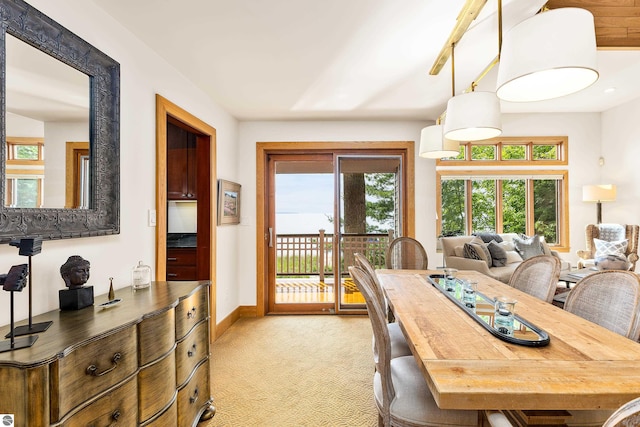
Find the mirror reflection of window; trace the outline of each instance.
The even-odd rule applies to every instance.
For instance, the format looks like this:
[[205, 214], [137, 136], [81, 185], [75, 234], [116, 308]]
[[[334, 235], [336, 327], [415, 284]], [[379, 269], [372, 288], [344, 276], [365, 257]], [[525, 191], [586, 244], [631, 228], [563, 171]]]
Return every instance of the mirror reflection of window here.
[[[74, 183], [67, 183], [65, 145], [67, 141], [90, 141], [89, 117], [90, 103], [90, 77], [7, 33], [6, 38], [6, 134], [16, 138], [39, 138], [43, 143], [38, 147], [23, 144], [7, 150], [6, 169], [7, 196], [5, 202], [6, 207], [20, 207], [21, 192], [31, 191], [31, 196], [23, 198], [34, 202], [36, 208], [62, 208], [67, 206], [67, 186]], [[89, 170], [77, 178], [85, 187], [78, 189], [78, 201], [74, 207], [89, 208]], [[22, 167], [20, 175], [16, 175], [15, 165], [10, 167], [10, 161], [42, 161], [38, 178], [33, 177], [33, 168]], [[45, 143], [47, 148], [46, 159], [40, 151], [36, 160], [36, 150], [42, 151]], [[9, 186], [13, 192], [13, 196], [9, 196]], [[89, 165], [88, 159], [84, 167]]]
[[43, 204], [44, 156], [44, 146], [42, 138], [23, 138], [7, 137], [6, 150], [6, 173], [5, 206], [19, 208], [41, 208]]
[[66, 151], [65, 204], [65, 208], [79, 209], [86, 209], [90, 207], [89, 192], [90, 167], [89, 154], [89, 142], [66, 142]]

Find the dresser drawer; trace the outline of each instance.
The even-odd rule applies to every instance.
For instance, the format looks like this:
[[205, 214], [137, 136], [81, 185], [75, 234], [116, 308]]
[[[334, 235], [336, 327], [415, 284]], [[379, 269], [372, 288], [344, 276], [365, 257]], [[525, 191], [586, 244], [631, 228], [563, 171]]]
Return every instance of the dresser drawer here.
[[181, 341], [177, 344], [176, 357], [177, 384], [179, 388], [186, 382], [196, 365], [209, 355], [208, 336], [208, 320], [204, 320], [199, 324]]
[[91, 342], [80, 345], [59, 359], [51, 365], [51, 405], [52, 421], [57, 421], [79, 404], [86, 401], [125, 379], [136, 371], [138, 367], [136, 325], [131, 325]]
[[208, 317], [208, 289], [204, 288], [199, 290], [192, 295], [186, 298], [179, 303], [176, 308], [176, 340], [180, 340], [197, 324], [204, 319]]
[[175, 356], [174, 351], [170, 351], [165, 357], [149, 365], [143, 367], [138, 374], [139, 402], [139, 419], [143, 422], [150, 419], [168, 405], [175, 398], [176, 390], [175, 383], [176, 379]]
[[174, 397], [172, 404], [161, 414], [156, 418], [153, 419], [148, 422], [141, 424], [142, 427], [164, 427], [177, 425], [177, 402]]
[[137, 426], [138, 413], [137, 408], [137, 384], [136, 377], [134, 376], [122, 385], [117, 387], [79, 411], [59, 425], [65, 427], [84, 427], [93, 426], [98, 427], [116, 425], [120, 427], [132, 426]]
[[189, 426], [194, 425], [195, 418], [210, 404], [210, 396], [209, 392], [210, 388], [209, 381], [210, 374], [209, 369], [209, 359], [198, 366], [193, 376], [190, 380], [183, 388], [178, 391], [178, 426]]
[[167, 354], [175, 346], [175, 310], [171, 308], [165, 311], [146, 318], [138, 324], [139, 354], [139, 365], [143, 366]]

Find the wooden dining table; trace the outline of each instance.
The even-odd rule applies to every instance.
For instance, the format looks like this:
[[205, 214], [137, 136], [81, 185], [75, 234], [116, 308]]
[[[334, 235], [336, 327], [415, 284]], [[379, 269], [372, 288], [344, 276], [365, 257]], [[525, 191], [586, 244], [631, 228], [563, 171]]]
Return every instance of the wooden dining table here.
[[478, 291], [491, 298], [504, 296], [516, 299], [516, 314], [547, 332], [550, 338], [549, 344], [542, 347], [530, 347], [506, 342], [494, 336], [428, 281], [427, 274], [442, 274], [442, 271], [384, 270], [376, 270], [391, 308], [404, 333], [438, 406], [443, 409], [542, 410], [614, 409], [640, 395], [640, 344], [566, 311], [477, 272], [459, 271], [456, 277], [477, 281]]

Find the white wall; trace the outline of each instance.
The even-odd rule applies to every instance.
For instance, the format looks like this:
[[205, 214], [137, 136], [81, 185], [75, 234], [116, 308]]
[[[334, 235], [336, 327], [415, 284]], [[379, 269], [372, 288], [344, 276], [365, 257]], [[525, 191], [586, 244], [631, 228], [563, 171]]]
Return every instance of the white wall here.
[[601, 153], [604, 159], [604, 164], [602, 168], [602, 183], [617, 185], [617, 198], [616, 202], [603, 203], [603, 221], [624, 224], [640, 224], [640, 125], [637, 120], [640, 115], [640, 98], [610, 110], [602, 114], [602, 144]]
[[[130, 285], [130, 270], [142, 259], [145, 264], [154, 265], [155, 253], [155, 228], [147, 226], [147, 210], [155, 208], [155, 95], [158, 93], [217, 129], [218, 176], [238, 181], [235, 158], [236, 154], [237, 122], [227, 113], [167, 63], [91, 2], [83, 0], [29, 0], [30, 4], [119, 62], [121, 67], [121, 136], [120, 141], [121, 171], [121, 231], [119, 235], [43, 242], [42, 253], [32, 259], [33, 272], [34, 314], [58, 308], [58, 291], [65, 288], [58, 269], [70, 255], [78, 254], [91, 262], [91, 275], [88, 284], [94, 285], [95, 295], [107, 293], [109, 284], [109, 277], [113, 277], [116, 289]], [[235, 263], [237, 227], [219, 227], [218, 241], [217, 286], [218, 295], [227, 295], [217, 307], [218, 321], [238, 306], [236, 286], [237, 281]], [[15, 247], [0, 244], [0, 273], [7, 272], [12, 265], [27, 262], [26, 258], [19, 256]], [[28, 295], [26, 290], [15, 295], [17, 321], [28, 317], [27, 305]], [[9, 324], [9, 293], [2, 291], [0, 295], [0, 324]]]

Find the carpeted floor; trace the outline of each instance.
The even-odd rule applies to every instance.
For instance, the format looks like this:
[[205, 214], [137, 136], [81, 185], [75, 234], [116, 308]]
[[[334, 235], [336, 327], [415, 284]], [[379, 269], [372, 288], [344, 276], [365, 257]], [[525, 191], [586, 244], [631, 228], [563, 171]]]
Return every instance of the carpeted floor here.
[[205, 427], [304, 427], [326, 427], [330, 426], [365, 427], [377, 426], [377, 414], [372, 393], [373, 366], [371, 344], [372, 331], [368, 318], [364, 316], [269, 316], [261, 318], [242, 318], [226, 331], [212, 346], [212, 393], [218, 413]]

